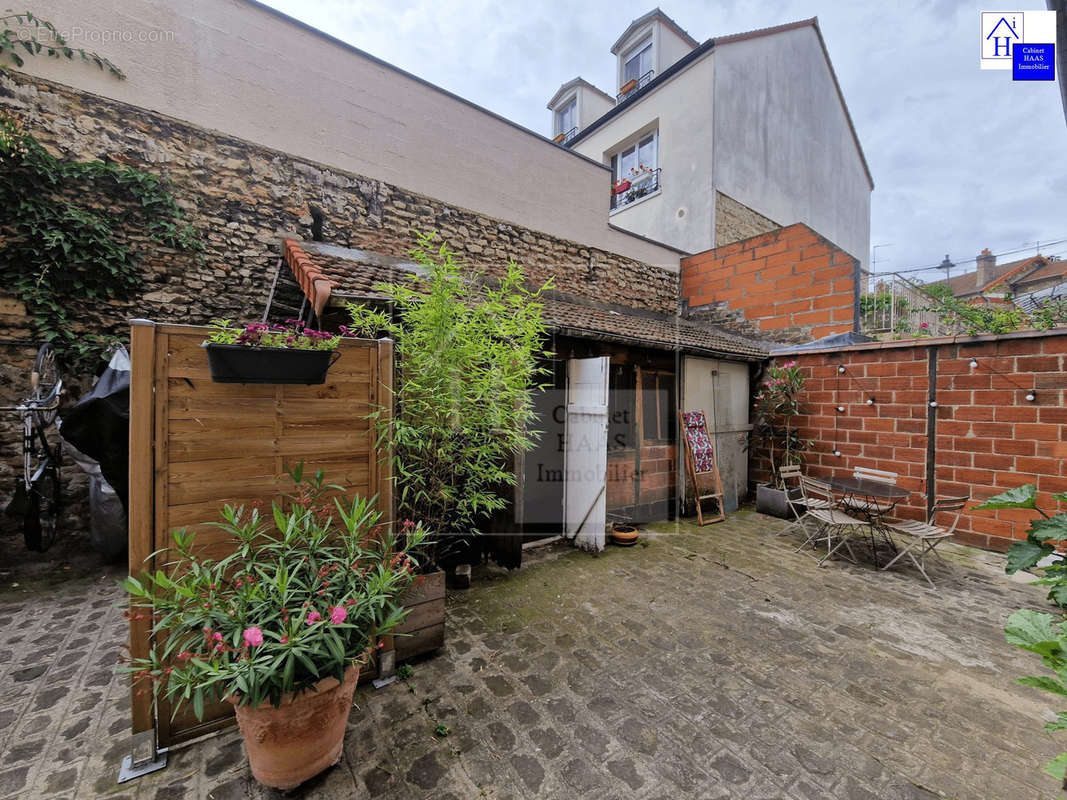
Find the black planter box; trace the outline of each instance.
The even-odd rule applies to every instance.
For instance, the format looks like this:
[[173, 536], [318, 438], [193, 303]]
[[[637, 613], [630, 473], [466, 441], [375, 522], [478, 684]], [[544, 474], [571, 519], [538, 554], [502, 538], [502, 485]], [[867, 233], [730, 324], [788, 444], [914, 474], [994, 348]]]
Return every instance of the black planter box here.
[[299, 384], [308, 385], [324, 383], [328, 369], [341, 354], [336, 350], [311, 350], [257, 347], [229, 344], [205, 343], [212, 381], [224, 383], [277, 384]]

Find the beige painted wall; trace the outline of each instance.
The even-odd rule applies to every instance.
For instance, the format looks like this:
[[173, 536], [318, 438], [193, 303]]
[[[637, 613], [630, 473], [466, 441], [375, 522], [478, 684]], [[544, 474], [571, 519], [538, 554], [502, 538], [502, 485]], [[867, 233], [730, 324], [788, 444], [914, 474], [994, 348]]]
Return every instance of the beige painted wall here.
[[716, 48], [714, 188], [783, 225], [805, 223], [867, 266], [869, 252], [871, 187], [814, 27], [807, 26], [773, 35], [728, 43]]
[[[683, 367], [681, 407], [685, 411], [704, 410], [709, 432], [713, 436], [720, 475], [723, 485], [726, 510], [735, 510], [748, 491], [748, 456], [744, 443], [752, 426], [749, 422], [749, 405], [750, 389], [749, 368], [747, 364], [720, 360], [685, 356]], [[679, 458], [679, 465], [683, 478], [685, 467], [684, 458]], [[686, 479], [685, 492], [691, 495], [691, 487]]]
[[[533, 134], [245, 0], [188, 0], [182, 4], [165, 0], [100, 0], [90, 4], [73, 0], [41, 0], [33, 10], [68, 34], [71, 44], [97, 50], [120, 66], [129, 76], [124, 82], [87, 65], [40, 58], [28, 59], [25, 70], [79, 89], [136, 105], [328, 165], [389, 182], [448, 203], [677, 271], [678, 254], [611, 229], [607, 225], [610, 173]], [[536, 184], [537, 192], [517, 190]]]
[[587, 127], [613, 108], [615, 103], [597, 92], [591, 90], [587, 87], [579, 87], [579, 130]]
[[712, 188], [712, 155], [714, 56], [710, 54], [700, 59], [652, 93], [638, 100], [624, 112], [576, 143], [573, 149], [602, 163], [610, 163], [610, 155], [650, 127], [659, 128], [660, 193], [626, 207], [611, 216], [611, 223], [695, 253], [713, 247], [714, 192]]

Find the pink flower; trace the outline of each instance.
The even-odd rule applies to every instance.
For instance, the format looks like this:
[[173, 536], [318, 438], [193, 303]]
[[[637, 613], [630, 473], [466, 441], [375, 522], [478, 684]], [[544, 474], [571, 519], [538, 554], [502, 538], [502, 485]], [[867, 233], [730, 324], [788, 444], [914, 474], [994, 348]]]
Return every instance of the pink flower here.
[[280, 638], [280, 643], [285, 644], [289, 643], [288, 642], [288, 637], [284, 635]]
[[925, 329], [929, 328], [929, 323], [925, 322], [921, 322], [919, 326], [921, 329]]
[[347, 617], [347, 610], [342, 606], [336, 606], [331, 610], [330, 619], [331, 623], [336, 625], [344, 622]]
[[215, 632], [212, 637], [216, 642], [221, 641], [222, 641], [223, 637], [221, 633], [219, 632]]
[[260, 628], [253, 626], [244, 630], [243, 635], [244, 643], [248, 646], [253, 647], [262, 645], [264, 640], [262, 632]]
[[322, 618], [319, 612], [312, 610], [308, 615], [306, 620], [306, 624], [311, 625], [317, 622]]
[[794, 367], [795, 367], [797, 362], [795, 360], [787, 362], [786, 363], [782, 365], [784, 369], [788, 369]]

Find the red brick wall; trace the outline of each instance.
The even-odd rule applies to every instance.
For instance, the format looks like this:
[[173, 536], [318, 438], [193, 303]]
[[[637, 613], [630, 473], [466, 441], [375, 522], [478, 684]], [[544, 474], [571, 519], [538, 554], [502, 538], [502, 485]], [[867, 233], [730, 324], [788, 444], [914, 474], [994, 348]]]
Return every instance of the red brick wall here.
[[675, 495], [676, 474], [675, 469], [676, 446], [672, 444], [645, 444], [641, 449], [639, 496], [635, 498], [635, 454], [632, 449], [608, 453], [607, 466], [607, 511], [632, 510], [635, 505], [645, 507], [651, 504], [669, 504]]
[[[795, 359], [806, 375], [804, 411], [800, 424], [805, 436], [816, 441], [805, 462], [810, 474], [847, 476], [858, 465], [900, 473], [899, 483], [914, 492], [896, 508], [896, 517], [920, 519], [925, 517], [929, 347], [937, 348], [935, 481], [937, 495], [969, 494], [976, 503], [1007, 488], [1037, 483], [1041, 508], [1058, 509], [1050, 494], [1067, 491], [1067, 330], [1052, 334], [990, 338], [956, 344], [944, 339], [860, 346], [838, 351], [778, 357], [779, 362]], [[967, 543], [1002, 551], [1015, 539], [1024, 538], [1032, 513], [1007, 510], [964, 513], [957, 537]], [[754, 480], [766, 480], [766, 463], [755, 453], [752, 466]], [[1029, 389], [1036, 389], [1036, 402], [1024, 400]], [[868, 395], [876, 398], [873, 407], [864, 404]], [[970, 368], [971, 357], [978, 360], [977, 368]], [[845, 365], [846, 373], [839, 376], [838, 365]], [[842, 456], [833, 456], [835, 441]]]
[[640, 503], [645, 504], [666, 502], [673, 496], [676, 472], [675, 467], [675, 455], [676, 449], [674, 445], [655, 445], [646, 443], [641, 450]]
[[752, 333], [761, 332], [784, 341], [807, 341], [853, 329], [854, 259], [805, 225], [799, 223], [688, 257], [681, 262], [681, 298], [691, 312], [715, 310], [746, 321]]

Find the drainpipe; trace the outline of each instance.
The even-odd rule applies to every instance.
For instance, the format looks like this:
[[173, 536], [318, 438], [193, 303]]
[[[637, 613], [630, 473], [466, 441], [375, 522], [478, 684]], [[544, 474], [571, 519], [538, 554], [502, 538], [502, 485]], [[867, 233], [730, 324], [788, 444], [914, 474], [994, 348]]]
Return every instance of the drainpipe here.
[[853, 333], [862, 333], [860, 323], [861, 277], [861, 268], [859, 260], [854, 258], [853, 261]]
[[927, 430], [926, 476], [927, 498], [927, 519], [932, 512], [936, 496], [936, 457], [937, 415], [938, 409], [936, 405], [937, 377], [937, 346], [932, 346], [927, 349], [928, 357], [928, 383]]

